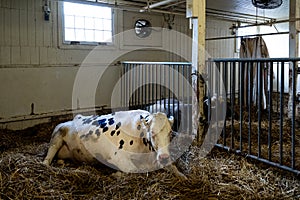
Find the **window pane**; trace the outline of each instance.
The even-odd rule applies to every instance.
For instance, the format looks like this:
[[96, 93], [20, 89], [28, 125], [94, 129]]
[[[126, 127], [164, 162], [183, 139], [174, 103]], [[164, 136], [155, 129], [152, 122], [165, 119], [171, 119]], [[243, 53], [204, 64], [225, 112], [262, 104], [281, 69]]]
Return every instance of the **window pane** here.
[[95, 40], [98, 41], [104, 41], [103, 36], [103, 32], [101, 31], [95, 31]]
[[105, 42], [112, 42], [112, 35], [110, 31], [105, 31], [103, 32], [104, 34], [103, 38]]
[[76, 16], [75, 19], [75, 28], [84, 28], [84, 17], [82, 17]]
[[75, 34], [74, 29], [72, 29], [66, 28], [65, 31], [65, 40], [70, 41], [74, 40], [75, 36]]
[[103, 20], [99, 18], [96, 18], [95, 21], [95, 29], [99, 30], [103, 30]]
[[94, 19], [90, 17], [86, 17], [85, 20], [85, 28], [88, 29], [94, 29]]
[[75, 29], [76, 41], [85, 41], [84, 29]]
[[74, 16], [65, 16], [65, 27], [74, 28]]
[[91, 41], [95, 41], [94, 38], [94, 31], [92, 30], [86, 30], [85, 33], [85, 37], [86, 41], [93, 42]]
[[109, 31], [111, 31], [112, 27], [112, 26], [111, 22], [112, 24], [111, 20], [103, 20], [103, 29]]

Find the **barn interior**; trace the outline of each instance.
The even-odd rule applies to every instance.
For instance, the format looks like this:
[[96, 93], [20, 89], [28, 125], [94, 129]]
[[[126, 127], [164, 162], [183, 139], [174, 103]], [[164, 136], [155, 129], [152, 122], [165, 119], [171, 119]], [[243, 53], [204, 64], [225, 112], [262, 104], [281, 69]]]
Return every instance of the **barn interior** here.
[[[300, 199], [300, 118], [299, 33], [300, 3], [296, 0], [216, 0], [212, 1], [198, 0], [0, 0], [0, 89], [1, 93], [0, 104], [0, 199], [48, 199], [187, 199], [250, 199]], [[191, 133], [194, 127], [193, 114], [194, 109], [193, 90], [196, 74], [195, 70], [206, 75], [206, 82], [212, 98], [214, 92], [226, 102], [225, 120], [215, 126], [210, 120], [220, 114], [220, 109], [210, 111], [205, 122], [208, 127], [207, 135], [214, 137], [214, 147], [203, 157], [203, 149], [198, 145], [191, 145], [188, 151], [174, 163], [189, 179], [181, 182], [166, 170], [160, 170], [143, 174], [130, 174], [115, 176], [114, 171], [105, 166], [94, 166], [69, 162], [64, 165], [55, 163], [49, 167], [42, 165], [54, 127], [61, 122], [72, 119], [76, 114], [102, 114], [122, 109], [143, 108], [165, 98], [175, 98], [184, 103], [178, 103], [187, 117], [181, 122], [184, 129], [179, 131]], [[262, 38], [268, 49], [268, 57], [242, 57], [241, 43], [249, 38]], [[256, 66], [258, 75], [263, 67], [266, 75], [254, 83], [252, 75], [243, 76], [242, 67]], [[269, 89], [255, 91], [250, 88], [263, 88], [267, 84]], [[216, 68], [223, 78], [224, 84], [217, 77]], [[226, 93], [217, 93], [222, 87]], [[210, 109], [215, 106], [208, 100]], [[148, 86], [141, 85], [146, 79]], [[258, 101], [252, 101], [256, 94]], [[214, 131], [219, 133], [215, 138]]]

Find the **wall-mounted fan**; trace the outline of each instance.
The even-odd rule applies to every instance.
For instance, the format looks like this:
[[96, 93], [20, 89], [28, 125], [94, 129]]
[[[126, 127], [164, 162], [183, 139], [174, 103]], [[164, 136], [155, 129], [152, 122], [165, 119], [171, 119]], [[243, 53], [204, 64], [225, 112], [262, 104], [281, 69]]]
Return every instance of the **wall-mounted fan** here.
[[135, 32], [138, 37], [143, 38], [148, 37], [151, 33], [152, 29], [151, 28], [151, 24], [148, 20], [142, 19], [138, 19], [135, 23]]
[[282, 3], [282, 0], [252, 0], [252, 3], [255, 7], [263, 9], [274, 9], [280, 7]]

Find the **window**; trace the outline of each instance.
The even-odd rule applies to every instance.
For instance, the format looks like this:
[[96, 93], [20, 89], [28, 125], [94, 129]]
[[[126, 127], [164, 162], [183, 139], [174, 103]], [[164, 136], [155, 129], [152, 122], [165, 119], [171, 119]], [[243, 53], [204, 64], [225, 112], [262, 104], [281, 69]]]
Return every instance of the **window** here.
[[83, 4], [64, 2], [63, 6], [64, 18], [63, 16], [64, 32], [64, 42], [72, 44], [88, 44], [111, 43], [112, 41], [112, 12], [111, 8], [106, 7]]

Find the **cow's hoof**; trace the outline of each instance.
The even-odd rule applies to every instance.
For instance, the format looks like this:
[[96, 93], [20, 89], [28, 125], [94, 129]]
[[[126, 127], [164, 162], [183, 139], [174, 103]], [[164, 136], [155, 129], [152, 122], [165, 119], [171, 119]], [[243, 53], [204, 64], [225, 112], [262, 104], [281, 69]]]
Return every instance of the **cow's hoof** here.
[[122, 178], [123, 174], [122, 172], [118, 171], [114, 173], [113, 172], [112, 176], [117, 179], [118, 179]]
[[45, 160], [41, 163], [44, 165], [49, 166], [50, 164], [48, 160]]
[[183, 174], [179, 172], [179, 173], [175, 175], [181, 180], [184, 181], [184, 180], [188, 180], [188, 178]]
[[58, 160], [57, 161], [58, 166], [59, 165], [63, 165], [64, 167], [65, 163], [64, 160], [60, 159]]

